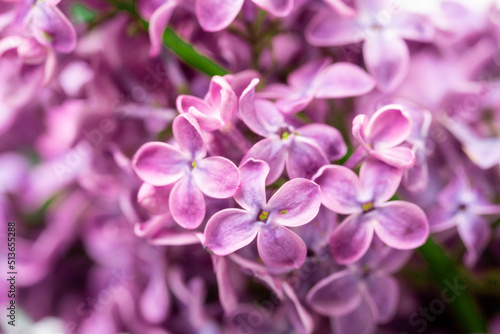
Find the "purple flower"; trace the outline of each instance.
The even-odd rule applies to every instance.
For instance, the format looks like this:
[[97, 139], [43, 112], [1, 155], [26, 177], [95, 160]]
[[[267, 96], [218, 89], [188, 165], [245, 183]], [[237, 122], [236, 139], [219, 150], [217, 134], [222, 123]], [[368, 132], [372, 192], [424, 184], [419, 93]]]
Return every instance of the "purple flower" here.
[[144, 181], [155, 186], [163, 186], [175, 183], [168, 199], [170, 212], [177, 223], [186, 229], [195, 229], [201, 224], [205, 215], [205, 200], [203, 194], [216, 198], [225, 198], [233, 196], [238, 189], [240, 181], [239, 171], [235, 165], [227, 159], [222, 157], [206, 157], [207, 150], [198, 125], [194, 117], [188, 114], [178, 115], [173, 124], [173, 133], [178, 147], [159, 142], [152, 142], [144, 144], [135, 155], [133, 161], [133, 166], [138, 176]]
[[288, 85], [278, 84], [270, 85], [258, 96], [263, 96], [267, 98], [277, 98], [276, 105], [278, 109], [284, 113], [296, 113], [306, 108], [313, 99], [325, 99], [342, 98], [366, 94], [374, 88], [375, 84], [374, 80], [365, 72], [357, 66], [349, 63], [340, 63], [330, 64], [329, 58], [317, 61], [309, 62], [291, 73], [288, 77]]
[[309, 180], [301, 179], [294, 179], [284, 184], [271, 198], [266, 204], [265, 181], [270, 169], [266, 162], [250, 159], [240, 167], [243, 182], [241, 188], [234, 198], [243, 209], [226, 209], [217, 213], [209, 219], [205, 231], [205, 245], [217, 255], [222, 256], [227, 255], [249, 244], [257, 237], [257, 248], [262, 261], [267, 265], [277, 267], [300, 267], [306, 258], [306, 246], [300, 237], [286, 228], [303, 225], [309, 222], [318, 214], [320, 205], [320, 191], [318, 186]]
[[479, 188], [473, 188], [463, 173], [459, 173], [439, 194], [437, 199], [438, 207], [431, 211], [429, 215], [430, 228], [431, 232], [438, 232], [450, 229], [456, 227], [459, 235], [463, 242], [467, 250], [464, 261], [468, 266], [473, 266], [487, 245], [491, 237], [491, 228], [489, 222], [482, 216], [489, 215], [500, 215], [500, 205], [493, 205], [486, 199]]
[[203, 100], [194, 96], [184, 95], [178, 96], [176, 102], [179, 113], [190, 113], [195, 117], [199, 124], [201, 129], [207, 131], [212, 131], [220, 129], [228, 124], [237, 110], [238, 101], [236, 95], [227, 81], [223, 78], [219, 76], [214, 76], [211, 80], [209, 90]]
[[330, 245], [334, 259], [341, 264], [353, 263], [365, 254], [373, 238], [374, 232], [388, 246], [398, 249], [412, 249], [420, 246], [426, 241], [429, 231], [428, 221], [424, 212], [415, 204], [403, 201], [393, 201], [386, 203], [395, 193], [402, 179], [402, 170], [393, 167], [374, 159], [370, 159], [361, 166], [359, 179], [353, 171], [343, 166], [323, 166], [313, 180], [320, 185], [322, 204], [336, 213], [349, 215], [334, 231], [330, 238]]
[[408, 113], [400, 105], [388, 105], [378, 110], [370, 119], [365, 115], [359, 115], [355, 117], [353, 121], [352, 132], [353, 136], [360, 145], [349, 161], [346, 165], [353, 168], [359, 161], [367, 156], [372, 156], [394, 167], [406, 169], [411, 168], [415, 163], [415, 157], [413, 152], [409, 147], [400, 146], [408, 137], [411, 133], [412, 129], [412, 122]]
[[308, 293], [306, 299], [309, 305], [318, 313], [333, 318], [335, 333], [348, 334], [369, 333], [373, 332], [377, 323], [385, 323], [391, 320], [395, 313], [399, 297], [399, 287], [397, 282], [391, 275], [403, 266], [407, 261], [412, 252], [398, 251], [386, 247], [378, 241], [374, 240], [369, 250], [363, 258], [355, 264], [334, 273], [318, 282]]
[[247, 152], [242, 161], [252, 158], [266, 161], [270, 167], [270, 172], [266, 180], [266, 184], [272, 183], [280, 177], [286, 164], [287, 173], [290, 179], [300, 177], [310, 179], [320, 167], [327, 164], [332, 160], [337, 160], [344, 156], [347, 149], [341, 134], [338, 130], [328, 125], [313, 123], [296, 128], [285, 121], [284, 116], [278, 111], [273, 103], [265, 100], [255, 100], [255, 87], [258, 83], [259, 79], [254, 79], [243, 93], [240, 99], [240, 112], [243, 121], [252, 131], [266, 138], [258, 142]]
[[407, 74], [410, 60], [410, 53], [408, 47], [403, 39], [428, 42], [434, 38], [434, 28], [426, 17], [404, 11], [397, 7], [395, 12], [389, 12], [395, 8], [388, 0], [356, 0], [356, 15], [340, 15], [335, 11], [320, 13], [312, 21], [306, 29], [306, 38], [312, 45], [321, 46], [345, 45], [364, 41], [363, 50], [364, 59], [367, 69], [376, 79], [381, 90], [388, 92], [392, 91], [399, 86]]

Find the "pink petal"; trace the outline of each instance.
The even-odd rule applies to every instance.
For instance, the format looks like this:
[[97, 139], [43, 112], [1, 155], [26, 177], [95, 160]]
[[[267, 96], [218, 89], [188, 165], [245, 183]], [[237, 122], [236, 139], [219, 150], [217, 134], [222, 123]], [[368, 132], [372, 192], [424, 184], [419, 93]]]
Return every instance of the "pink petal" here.
[[319, 14], [313, 18], [312, 22], [310, 22], [306, 29], [306, 37], [308, 42], [316, 46], [330, 46], [351, 44], [361, 42], [364, 38], [363, 32], [355, 19], [342, 17], [334, 12], [327, 12]]
[[298, 226], [303, 225], [311, 221], [318, 214], [321, 204], [320, 189], [318, 185], [311, 181], [303, 179], [297, 178], [285, 183], [271, 198], [268, 203], [267, 207], [270, 213], [269, 219], [276, 223], [286, 226]]
[[399, 299], [399, 287], [397, 281], [390, 276], [374, 275], [370, 275], [365, 279], [366, 293], [365, 297], [368, 305], [372, 311], [374, 318], [377, 323], [385, 323], [391, 320], [395, 314]]
[[177, 144], [180, 146], [183, 151], [188, 151], [191, 155], [192, 159], [199, 159], [205, 157], [207, 153], [207, 150], [197, 121], [192, 115], [188, 114], [181, 114], [174, 119], [173, 124], [173, 134]]
[[378, 110], [371, 118], [366, 129], [367, 141], [372, 145], [374, 149], [384, 149], [393, 147], [398, 145], [408, 138], [412, 130], [412, 123], [411, 118], [407, 111], [404, 110], [402, 106], [396, 105], [388, 105]]
[[377, 81], [379, 89], [384, 92], [392, 92], [399, 86], [406, 76], [408, 71], [410, 56], [408, 48], [406, 44], [401, 38], [396, 35], [388, 33], [379, 33], [367, 39], [363, 46], [363, 53], [366, 66], [368, 70]]
[[240, 206], [249, 211], [257, 209], [263, 209], [266, 203], [265, 182], [266, 178], [269, 173], [269, 165], [263, 161], [259, 160], [249, 159], [240, 167], [240, 171], [242, 183], [240, 189], [234, 197], [236, 201]]
[[237, 96], [227, 81], [222, 77], [216, 75], [212, 77], [210, 85], [209, 90], [205, 98], [213, 107], [217, 109], [218, 116], [224, 125], [230, 121], [237, 110], [238, 102]]
[[362, 197], [369, 201], [374, 201], [374, 204], [384, 203], [390, 199], [396, 192], [401, 182], [403, 174], [402, 170], [391, 166], [378, 160], [371, 158], [366, 161], [361, 167], [359, 176], [362, 190]]
[[319, 60], [309, 62], [290, 73], [287, 78], [287, 82], [291, 87], [298, 88], [306, 89], [312, 86], [317, 86], [315, 82], [318, 76], [322, 71], [332, 60], [326, 59], [321, 59]]
[[224, 125], [223, 121], [219, 118], [218, 110], [209, 105], [203, 100], [197, 97], [188, 95], [181, 95], [177, 97], [176, 102], [177, 110], [181, 113], [189, 113], [194, 116], [198, 123], [201, 128], [206, 131], [212, 131], [216, 130], [220, 128]]
[[347, 148], [343, 138], [340, 132], [336, 128], [323, 124], [313, 123], [300, 127], [297, 131], [301, 136], [313, 139], [323, 151], [327, 155], [328, 159], [334, 161], [342, 158], [347, 152]]
[[317, 312], [322, 315], [331, 317], [336, 316], [341, 316], [346, 315], [351, 312], [359, 306], [361, 301], [361, 297], [358, 286], [359, 280], [347, 269], [335, 273], [319, 281], [308, 293], [306, 299], [309, 305]]
[[40, 44], [50, 47], [59, 52], [66, 53], [72, 52], [76, 46], [76, 30], [68, 19], [57, 7], [48, 5], [36, 1], [30, 12], [31, 18], [30, 22], [32, 26], [33, 35]]
[[277, 137], [266, 139], [260, 141], [251, 148], [246, 154], [242, 160], [244, 162], [251, 158], [258, 160], [262, 160], [266, 162], [270, 167], [270, 171], [266, 179], [266, 185], [271, 184], [279, 178], [283, 172], [284, 166], [285, 164], [286, 148], [284, 141]]
[[132, 166], [139, 177], [144, 181], [152, 185], [159, 186], [167, 185], [175, 182], [181, 178], [185, 174], [189, 167], [186, 162], [185, 158], [179, 150], [171, 145], [159, 142], [149, 142], [140, 147], [134, 156], [132, 162]]
[[294, 0], [252, 0], [255, 4], [271, 14], [280, 17], [285, 17], [289, 15], [293, 9]]
[[288, 267], [299, 268], [305, 260], [307, 251], [306, 246], [300, 237], [288, 229], [276, 224], [268, 223], [261, 228], [257, 238], [257, 243], [259, 254], [262, 260], [266, 265], [279, 268]]
[[221, 305], [224, 310], [224, 314], [227, 315], [233, 314], [233, 312], [237, 309], [238, 305], [238, 300], [236, 291], [235, 286], [236, 285], [232, 278], [230, 267], [230, 260], [226, 257], [212, 256], [214, 268], [216, 275], [218, 292], [219, 300]]
[[359, 212], [361, 211], [361, 207], [357, 199], [359, 186], [358, 176], [351, 170], [342, 166], [329, 165], [329, 166], [322, 167], [313, 179], [320, 187], [322, 204], [334, 212], [342, 214], [349, 214]]
[[142, 315], [147, 322], [154, 324], [158, 324], [163, 322], [167, 316], [170, 304], [170, 297], [167, 289], [165, 276], [161, 273], [154, 273], [151, 277], [139, 301], [140, 310]]
[[431, 22], [424, 15], [420, 15], [412, 13], [406, 13], [402, 11], [394, 15], [393, 15], [391, 19], [391, 25], [387, 28], [395, 31], [399, 36], [405, 39], [418, 41], [425, 42], [430, 42], [434, 39], [435, 33], [435, 29]]
[[362, 214], [360, 215], [353, 215], [349, 216], [335, 229], [330, 238], [330, 246], [332, 253], [332, 255], [336, 262], [340, 264], [350, 264], [360, 259], [365, 254], [369, 247], [373, 237], [373, 227], [369, 218]]
[[439, 209], [435, 209], [430, 212], [428, 218], [430, 227], [430, 231], [434, 233], [444, 231], [452, 228], [456, 226], [458, 221], [455, 211], [450, 211]]
[[173, 186], [172, 184], [165, 186], [160, 187], [151, 185], [147, 183], [143, 183], [138, 192], [137, 199], [139, 204], [150, 213], [156, 215], [167, 213], [169, 209], [168, 204], [168, 199]]
[[229, 1], [223, 0], [197, 0], [195, 7], [196, 15], [201, 26], [206, 31], [219, 31], [225, 28], [231, 24], [241, 10], [244, 0], [233, 0]]
[[374, 79], [359, 67], [353, 64], [340, 62], [329, 66], [322, 70], [317, 82], [318, 88], [314, 97], [323, 99], [342, 98], [362, 95], [368, 93], [374, 88], [376, 83]]
[[313, 93], [309, 94], [306, 92], [296, 92], [292, 91], [286, 98], [280, 99], [276, 101], [276, 106], [279, 110], [285, 114], [295, 114], [305, 109], [311, 102], [314, 98]]
[[202, 223], [206, 210], [206, 206], [203, 194], [197, 186], [192, 176], [186, 176], [176, 183], [173, 188], [169, 198], [169, 206], [171, 214], [175, 221], [181, 226], [187, 229], [195, 229]]
[[239, 105], [241, 117], [244, 123], [254, 132], [262, 136], [267, 137], [271, 135], [284, 124], [284, 119], [282, 115], [278, 110], [271, 102], [262, 100], [255, 100], [255, 88], [259, 82], [259, 79], [253, 79], [249, 85], [241, 95]]
[[256, 221], [256, 217], [244, 210], [238, 209], [225, 209], [212, 216], [207, 223], [205, 231], [205, 246], [217, 255], [222, 256], [232, 253], [244, 247], [253, 241], [259, 230], [260, 223]]
[[375, 333], [376, 325], [371, 311], [366, 302], [362, 301], [356, 309], [350, 313], [344, 316], [333, 319], [333, 325], [334, 333], [339, 334], [370, 334]]
[[371, 152], [372, 155], [378, 159], [388, 164], [397, 168], [406, 169], [412, 168], [415, 163], [415, 157], [414, 153], [410, 148], [406, 147], [400, 147], [402, 146], [378, 151], [376, 150]]
[[369, 122], [367, 116], [363, 114], [360, 115], [358, 115], [353, 119], [352, 126], [352, 134], [353, 136], [359, 144], [367, 150], [369, 151], [373, 150], [368, 146], [366, 142], [366, 133]]
[[291, 144], [288, 150], [288, 156], [286, 162], [287, 173], [290, 179], [300, 177], [309, 179], [313, 177], [320, 167], [329, 164], [329, 161], [326, 155], [314, 141], [310, 141], [299, 136], [294, 136]]
[[313, 317], [309, 314], [305, 308], [301, 303], [297, 295], [289, 283], [285, 282], [283, 284], [283, 290], [286, 295], [293, 306], [293, 308], [288, 308], [289, 312], [289, 317], [290, 321], [294, 326], [298, 330], [302, 333], [312, 333], [314, 329], [314, 322]]
[[168, 25], [171, 15], [177, 4], [177, 0], [166, 0], [162, 5], [155, 10], [151, 16], [149, 23], [149, 36], [151, 45], [150, 48], [150, 56], [154, 57], [158, 56], [161, 50], [162, 45], [163, 41], [163, 37], [164, 31]]
[[391, 201], [377, 208], [373, 213], [372, 217], [377, 221], [374, 226], [377, 235], [384, 243], [393, 248], [400, 249], [414, 249], [424, 244], [429, 234], [429, 226], [427, 218], [425, 214], [420, 207], [412, 203], [401, 201]]
[[465, 264], [470, 267], [474, 266], [480, 256], [487, 245], [491, 238], [491, 228], [487, 220], [479, 216], [471, 214], [460, 215], [459, 221], [457, 225], [457, 229], [460, 236], [467, 249], [464, 259]]
[[196, 168], [193, 169], [192, 174], [199, 189], [206, 195], [215, 198], [225, 198], [232, 197], [238, 190], [240, 183], [240, 176], [238, 168], [229, 160], [225, 158], [216, 156], [203, 159], [198, 162]]

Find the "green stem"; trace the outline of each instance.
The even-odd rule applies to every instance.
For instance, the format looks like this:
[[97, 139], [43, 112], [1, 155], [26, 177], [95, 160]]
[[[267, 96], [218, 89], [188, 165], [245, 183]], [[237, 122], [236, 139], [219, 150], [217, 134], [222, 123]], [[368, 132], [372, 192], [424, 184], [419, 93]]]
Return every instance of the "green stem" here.
[[[219, 75], [224, 75], [229, 73], [228, 71], [214, 61], [199, 52], [190, 44], [177, 35], [172, 29], [168, 28], [164, 31], [163, 40], [163, 44], [187, 64], [196, 69], [210, 76]], [[112, 1], [113, 5], [118, 9], [123, 10], [128, 12], [138, 20], [146, 31], [148, 31], [149, 23], [141, 18], [137, 12], [134, 4]]]
[[457, 319], [461, 325], [463, 332], [468, 333], [482, 333], [486, 332], [486, 325], [483, 317], [469, 290], [469, 286], [468, 281], [464, 275], [460, 273], [443, 249], [430, 238], [429, 238], [425, 244], [418, 249], [421, 256], [425, 259], [440, 285], [444, 289], [450, 290], [449, 285], [453, 285], [457, 281], [459, 285], [467, 287], [460, 290], [456, 295], [456, 299], [450, 304]]

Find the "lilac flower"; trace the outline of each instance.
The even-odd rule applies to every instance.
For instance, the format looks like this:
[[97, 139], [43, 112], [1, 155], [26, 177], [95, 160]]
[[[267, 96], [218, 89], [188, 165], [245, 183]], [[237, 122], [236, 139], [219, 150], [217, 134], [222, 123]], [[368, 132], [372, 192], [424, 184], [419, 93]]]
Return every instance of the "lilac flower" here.
[[271, 102], [264, 100], [255, 100], [255, 87], [258, 83], [259, 79], [254, 79], [243, 93], [240, 99], [240, 111], [242, 119], [252, 131], [266, 138], [254, 145], [245, 155], [242, 162], [252, 158], [266, 161], [270, 167], [270, 172], [266, 180], [266, 184], [272, 183], [280, 177], [286, 164], [287, 175], [292, 179], [298, 177], [311, 178], [320, 167], [327, 164], [332, 160], [337, 160], [345, 155], [347, 148], [339, 131], [332, 127], [322, 124], [313, 123], [296, 128], [285, 121], [284, 117]]
[[391, 320], [396, 311], [399, 297], [399, 287], [397, 282], [391, 275], [406, 263], [412, 252], [398, 251], [383, 246], [379, 241], [374, 240], [368, 252], [360, 261], [344, 269], [335, 272], [331, 275], [323, 279], [313, 286], [306, 298], [309, 305], [318, 313], [333, 318], [335, 333], [344, 334], [373, 333], [377, 323], [385, 323]]
[[48, 0], [46, 1], [35, 1], [35, 3], [25, 18], [23, 23], [32, 34], [35, 39], [41, 44], [45, 46], [53, 49], [58, 52], [69, 53], [75, 49], [76, 45], [76, 32], [73, 26], [66, 16], [56, 7], [60, 0]]
[[378, 110], [370, 119], [365, 115], [358, 115], [353, 121], [352, 132], [355, 139], [360, 145], [349, 161], [345, 164], [350, 167], [354, 167], [359, 161], [367, 156], [371, 156], [397, 168], [407, 169], [411, 167], [415, 164], [415, 157], [413, 152], [409, 147], [400, 146], [408, 137], [411, 133], [412, 129], [412, 122], [408, 112], [398, 105], [388, 105]]
[[291, 73], [288, 77], [288, 85], [279, 84], [269, 85], [259, 96], [277, 99], [276, 104], [277, 108], [284, 113], [296, 113], [304, 109], [314, 98], [325, 99], [342, 98], [366, 94], [374, 88], [375, 84], [374, 80], [366, 73], [357, 66], [349, 63], [337, 63], [330, 65], [330, 60], [325, 59], [307, 63]]
[[178, 147], [159, 142], [152, 142], [144, 144], [135, 155], [133, 161], [133, 166], [138, 176], [144, 181], [155, 186], [163, 186], [175, 183], [169, 198], [169, 207], [174, 220], [183, 227], [189, 229], [195, 229], [201, 224], [205, 215], [205, 201], [203, 194], [216, 198], [225, 198], [233, 196], [238, 189], [240, 181], [238, 169], [232, 162], [222, 157], [206, 157], [207, 151], [198, 124], [190, 114], [177, 116], [173, 123], [173, 131]]
[[205, 245], [217, 255], [222, 256], [230, 254], [247, 245], [257, 237], [257, 245], [260, 257], [266, 265], [277, 267], [300, 267], [305, 260], [306, 252], [306, 247], [302, 239], [285, 227], [301, 226], [309, 222], [317, 215], [320, 205], [320, 194], [319, 187], [313, 182], [303, 179], [294, 179], [284, 184], [271, 198], [266, 204], [265, 181], [270, 169], [266, 162], [250, 159], [240, 167], [243, 182], [241, 188], [235, 196], [235, 200], [244, 209], [225, 209], [212, 216], [208, 222], [205, 231]]
[[179, 95], [176, 102], [179, 113], [189, 113], [195, 117], [199, 124], [201, 129], [207, 131], [212, 131], [217, 130], [227, 125], [231, 120], [237, 109], [238, 102], [235, 94], [228, 82], [223, 78], [219, 76], [214, 76], [211, 80], [209, 90], [203, 100], [199, 98], [187, 95]]
[[388, 246], [398, 249], [412, 249], [422, 245], [426, 241], [429, 231], [428, 221], [424, 212], [415, 204], [403, 201], [393, 201], [386, 203], [395, 193], [401, 181], [403, 172], [399, 169], [390, 166], [374, 159], [370, 159], [361, 166], [359, 180], [354, 172], [344, 166], [323, 166], [312, 180], [320, 185], [322, 204], [336, 213], [349, 215], [334, 231], [330, 238], [330, 245], [334, 259], [341, 264], [353, 263], [365, 254], [373, 238], [374, 232]]
[[[213, 32], [222, 30], [229, 26], [235, 19], [243, 7], [244, 0], [234, 0], [230, 1], [220, 0], [194, 0], [194, 9], [200, 25], [205, 31]], [[157, 56], [161, 49], [161, 43], [164, 29], [167, 25], [176, 6], [183, 4], [178, 0], [166, 0], [161, 6], [156, 9], [151, 16], [149, 34], [151, 42], [151, 48], [150, 52], [151, 56]], [[289, 15], [293, 9], [295, 0], [250, 0], [255, 4], [264, 10], [278, 17], [284, 17]]]
[[491, 227], [484, 215], [500, 215], [500, 205], [491, 204], [485, 197], [478, 186], [473, 188], [467, 178], [463, 173], [459, 173], [450, 182], [439, 194], [437, 200], [438, 206], [429, 212], [430, 232], [438, 232], [447, 230], [456, 227], [459, 235], [463, 242], [467, 250], [463, 261], [469, 266], [473, 266], [475, 264], [491, 238]]
[[434, 28], [424, 16], [403, 11], [399, 8], [391, 14], [388, 10], [395, 8], [388, 0], [356, 0], [356, 15], [340, 15], [335, 11], [320, 13], [310, 23], [306, 31], [306, 39], [315, 46], [338, 46], [364, 41], [363, 50], [364, 60], [368, 70], [377, 80], [379, 89], [389, 93], [399, 86], [407, 74], [410, 58], [409, 49], [403, 39], [425, 42], [431, 41], [434, 36]]

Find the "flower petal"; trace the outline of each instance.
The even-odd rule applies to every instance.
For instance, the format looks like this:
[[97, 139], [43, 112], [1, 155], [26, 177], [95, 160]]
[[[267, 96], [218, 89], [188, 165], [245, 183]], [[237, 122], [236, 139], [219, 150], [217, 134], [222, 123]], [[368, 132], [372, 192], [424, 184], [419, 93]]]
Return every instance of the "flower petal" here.
[[382, 161], [388, 164], [397, 168], [406, 169], [412, 168], [415, 164], [415, 155], [413, 151], [409, 148], [400, 146], [394, 148], [382, 150], [381, 151], [375, 150], [371, 152], [372, 156], [373, 156]]
[[264, 137], [268, 137], [273, 134], [284, 124], [284, 120], [283, 116], [271, 102], [263, 100], [255, 100], [255, 88], [259, 82], [259, 79], [253, 79], [249, 85], [241, 95], [239, 105], [241, 117], [244, 123], [254, 132]]
[[350, 264], [360, 259], [365, 254], [369, 247], [373, 237], [373, 227], [369, 218], [362, 214], [349, 216], [334, 230], [330, 238], [330, 246], [332, 253], [332, 255], [336, 262], [340, 264]]
[[167, 213], [169, 209], [168, 204], [168, 199], [173, 186], [172, 184], [165, 186], [160, 187], [151, 185], [147, 183], [143, 183], [138, 192], [137, 199], [139, 204], [150, 213], [156, 215]]
[[294, 178], [300, 177], [309, 179], [313, 177], [320, 167], [329, 164], [329, 161], [326, 155], [314, 141], [310, 141], [299, 136], [294, 136], [288, 151], [288, 156], [286, 160], [286, 167], [288, 175], [291, 179]]
[[377, 221], [374, 226], [377, 235], [384, 243], [393, 248], [400, 249], [414, 249], [424, 244], [429, 234], [429, 226], [427, 218], [425, 214], [420, 207], [412, 203], [401, 201], [393, 201], [387, 203], [373, 211], [372, 217]]
[[286, 151], [286, 147], [283, 141], [277, 137], [273, 137], [275, 138], [264, 139], [255, 144], [246, 154], [242, 160], [244, 162], [251, 158], [258, 160], [262, 160], [266, 162], [270, 167], [270, 171], [266, 179], [266, 185], [270, 184], [274, 182], [280, 177], [283, 172], [285, 161]]
[[236, 111], [237, 111], [238, 101], [237, 97], [235, 93], [228, 82], [222, 77], [217, 75], [212, 77], [209, 88], [209, 90], [205, 98], [212, 106], [217, 109], [219, 117], [223, 124], [227, 124], [232, 118]]
[[156, 269], [156, 272], [151, 275], [149, 282], [141, 296], [139, 302], [140, 311], [145, 320], [153, 324], [158, 324], [164, 321], [168, 314], [170, 306], [170, 298], [166, 284], [166, 280], [163, 274], [160, 270]]
[[424, 15], [420, 15], [401, 11], [391, 17], [391, 24], [386, 28], [393, 30], [401, 37], [405, 39], [419, 41], [424, 42], [428, 42], [432, 41], [435, 35], [435, 29], [431, 22]]
[[353, 311], [345, 316], [333, 318], [333, 326], [334, 333], [339, 334], [370, 334], [375, 333], [376, 325], [371, 311], [366, 302], [363, 299], [359, 306]]
[[334, 161], [342, 158], [347, 153], [347, 148], [343, 138], [340, 132], [335, 128], [326, 124], [312, 123], [313, 124], [308, 124], [299, 128], [297, 131], [301, 136], [313, 139], [322, 150], [327, 155], [328, 159]]
[[293, 9], [294, 0], [252, 0], [255, 4], [271, 14], [278, 17], [285, 17], [289, 15]]
[[464, 214], [459, 216], [459, 221], [457, 225], [457, 229], [460, 236], [467, 249], [464, 259], [465, 264], [470, 267], [474, 266], [480, 256], [487, 245], [491, 237], [491, 228], [487, 220], [479, 216], [472, 214]]
[[193, 169], [192, 174], [199, 189], [206, 195], [215, 198], [227, 198], [233, 196], [238, 190], [240, 183], [240, 176], [238, 168], [229, 160], [225, 158], [216, 156], [203, 159], [198, 162], [196, 168]]
[[160, 142], [149, 142], [140, 147], [134, 156], [132, 163], [133, 168], [139, 177], [144, 181], [155, 186], [164, 186], [175, 182], [181, 178], [185, 174], [188, 167], [185, 158], [179, 150], [171, 145]]
[[372, 313], [377, 323], [385, 323], [391, 320], [395, 314], [399, 299], [399, 287], [397, 282], [393, 277], [378, 275], [370, 275], [365, 279], [366, 293], [365, 297], [368, 305], [372, 311]]
[[319, 281], [308, 293], [306, 299], [309, 305], [318, 313], [325, 316], [342, 316], [351, 312], [358, 307], [361, 301], [361, 297], [358, 286], [359, 282], [356, 276], [354, 276], [350, 270], [346, 269], [335, 273]]
[[33, 6], [30, 13], [30, 21], [32, 28], [33, 35], [38, 42], [45, 46], [50, 47], [59, 52], [66, 53], [70, 53], [75, 49], [77, 40], [75, 28], [68, 19], [57, 7], [48, 5], [38, 0]]
[[319, 13], [309, 24], [306, 29], [306, 38], [309, 43], [316, 46], [330, 46], [351, 44], [361, 42], [364, 38], [363, 32], [358, 25], [355, 19], [342, 17], [338, 14], [334, 12]]
[[349, 214], [359, 212], [361, 207], [357, 199], [359, 186], [358, 176], [351, 170], [342, 166], [329, 165], [321, 168], [313, 179], [313, 181], [319, 185], [321, 190], [321, 196], [322, 204], [334, 212], [342, 214]]
[[241, 10], [244, 0], [234, 0], [230, 1], [222, 0], [197, 0], [195, 7], [196, 15], [203, 30], [211, 32], [215, 31], [219, 31], [225, 28], [231, 24]]
[[305, 260], [307, 251], [306, 246], [300, 237], [288, 229], [277, 224], [268, 223], [262, 227], [257, 237], [257, 243], [259, 254], [262, 260], [266, 265], [279, 268], [288, 267], [299, 268]]
[[322, 99], [342, 98], [362, 95], [371, 91], [375, 86], [376, 82], [372, 77], [359, 67], [350, 63], [340, 62], [329, 66], [322, 70], [318, 78], [317, 85], [318, 87], [316, 91], [315, 97]]
[[388, 105], [378, 110], [371, 118], [368, 124], [366, 131], [367, 136], [366, 141], [372, 145], [374, 149], [384, 149], [394, 147], [402, 143], [411, 134], [412, 126], [411, 118], [408, 112], [404, 110], [402, 106], [396, 105]]
[[205, 144], [197, 121], [192, 115], [188, 114], [181, 114], [174, 119], [173, 124], [173, 134], [177, 144], [180, 146], [183, 151], [188, 151], [191, 155], [192, 159], [199, 159], [205, 157], [207, 153], [206, 145]]
[[366, 66], [368, 70], [377, 81], [379, 89], [384, 92], [392, 92], [399, 86], [406, 76], [408, 71], [410, 56], [408, 48], [406, 44], [401, 38], [394, 34], [388, 33], [379, 33], [367, 39], [363, 46], [363, 54]]
[[319, 186], [315, 183], [306, 179], [296, 178], [285, 183], [271, 198], [268, 203], [267, 207], [270, 213], [269, 219], [276, 223], [286, 226], [298, 226], [303, 225], [311, 221], [318, 214], [321, 203], [320, 190]]
[[259, 230], [259, 224], [253, 215], [244, 210], [238, 209], [225, 209], [212, 216], [207, 223], [205, 230], [205, 246], [217, 255], [222, 256], [230, 254], [252, 242], [255, 238]]
[[189, 229], [195, 229], [202, 223], [206, 210], [206, 206], [203, 194], [197, 186], [192, 176], [186, 176], [176, 183], [173, 188], [169, 198], [169, 206], [171, 214], [175, 221], [182, 227]]
[[375, 202], [373, 204], [379, 204], [388, 201], [396, 192], [401, 182], [403, 174], [403, 170], [391, 166], [376, 159], [370, 158], [361, 167], [359, 176], [362, 192], [361, 197], [366, 198], [366, 200]]
[[149, 24], [149, 36], [151, 45], [150, 48], [150, 56], [155, 57], [159, 55], [161, 50], [163, 38], [163, 34], [165, 29], [168, 25], [171, 15], [177, 4], [177, 0], [167, 0], [152, 13]]
[[270, 169], [268, 164], [261, 160], [248, 159], [240, 168], [240, 173], [242, 182], [239, 190], [234, 197], [236, 201], [240, 206], [249, 211], [264, 208], [266, 203], [265, 181]]

